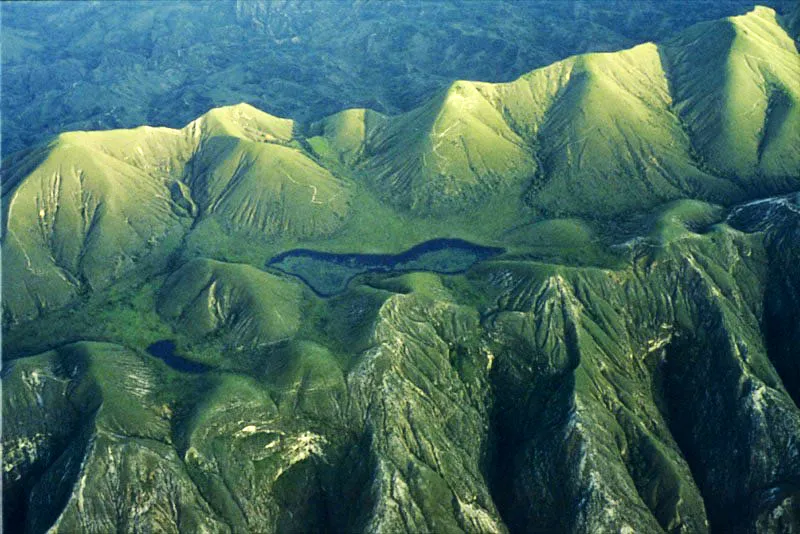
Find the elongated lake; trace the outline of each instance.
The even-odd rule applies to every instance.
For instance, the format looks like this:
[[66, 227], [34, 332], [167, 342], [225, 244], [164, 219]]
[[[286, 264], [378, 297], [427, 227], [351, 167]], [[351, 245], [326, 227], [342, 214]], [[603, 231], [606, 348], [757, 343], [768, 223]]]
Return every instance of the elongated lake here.
[[339, 254], [303, 249], [295, 249], [279, 254], [267, 262], [267, 266], [297, 277], [303, 281], [317, 294], [324, 297], [332, 296], [343, 292], [354, 277], [362, 274], [375, 272], [394, 273], [425, 271], [443, 274], [458, 274], [467, 270], [476, 263], [498, 255], [505, 251], [501, 248], [480, 246], [460, 239], [447, 239], [443, 238], [424, 242], [400, 254]]
[[174, 342], [170, 340], [159, 340], [147, 347], [147, 352], [153, 356], [158, 357], [171, 367], [179, 371], [191, 373], [201, 373], [209, 370], [209, 367], [199, 363], [188, 360], [176, 354], [176, 346]]

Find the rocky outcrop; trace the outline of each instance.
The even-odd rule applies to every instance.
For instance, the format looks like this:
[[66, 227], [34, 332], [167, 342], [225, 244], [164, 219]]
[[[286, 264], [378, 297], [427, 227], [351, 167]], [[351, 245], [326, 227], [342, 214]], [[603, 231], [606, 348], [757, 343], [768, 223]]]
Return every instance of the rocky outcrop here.
[[[290, 339], [252, 350], [250, 360], [263, 362], [250, 375], [234, 372], [180, 373], [147, 356], [110, 344], [80, 343], [14, 361], [5, 380], [4, 411], [9, 414], [4, 433], [6, 523], [38, 532], [54, 525], [55, 532], [129, 530], [141, 524], [179, 532], [263, 531], [470, 532], [794, 532], [798, 523], [797, 483], [800, 476], [800, 413], [795, 402], [797, 370], [791, 357], [796, 270], [794, 240], [800, 220], [795, 196], [744, 205], [702, 233], [672, 228], [657, 247], [652, 239], [633, 240], [629, 266], [614, 270], [503, 260], [480, 263], [464, 278], [415, 273], [382, 281], [374, 288], [357, 287], [323, 305], [338, 311], [331, 323], [297, 329]], [[236, 331], [236, 323], [221, 323], [220, 328]], [[311, 331], [323, 336], [315, 340], [304, 339]], [[324, 337], [333, 333], [344, 346]]]

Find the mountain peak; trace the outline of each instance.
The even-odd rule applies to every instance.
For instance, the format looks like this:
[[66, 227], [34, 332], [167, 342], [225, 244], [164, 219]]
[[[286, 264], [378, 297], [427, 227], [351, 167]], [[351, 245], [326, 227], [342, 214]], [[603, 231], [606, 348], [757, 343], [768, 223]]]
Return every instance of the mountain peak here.
[[689, 125], [693, 146], [705, 156], [705, 164], [718, 174], [730, 177], [751, 187], [760, 186], [751, 182], [757, 176], [792, 176], [800, 164], [800, 150], [798, 146], [800, 115], [800, 61], [795, 44], [778, 21], [775, 11], [767, 8], [757, 8], [747, 14], [698, 25], [683, 32], [662, 46], [662, 54], [666, 59], [676, 110], [684, 123]]
[[247, 103], [241, 103], [233, 105], [213, 108], [189, 125], [189, 129], [195, 129], [204, 137], [227, 136], [257, 142], [266, 142], [287, 143], [292, 139], [295, 125], [293, 120], [276, 117], [258, 109]]

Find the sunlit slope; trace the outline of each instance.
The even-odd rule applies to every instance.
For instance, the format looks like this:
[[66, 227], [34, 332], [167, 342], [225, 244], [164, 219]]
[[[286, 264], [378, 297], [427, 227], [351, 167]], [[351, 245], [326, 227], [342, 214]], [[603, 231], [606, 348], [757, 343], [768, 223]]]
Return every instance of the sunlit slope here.
[[[56, 350], [37, 349], [6, 364], [3, 432], [5, 525], [25, 525], [29, 531], [77, 532], [98, 524], [108, 533], [148, 524], [179, 531], [287, 532], [528, 532], [531, 524], [546, 532], [790, 532], [799, 523], [795, 481], [800, 471], [800, 419], [796, 357], [797, 247], [800, 225], [797, 194], [747, 203], [730, 210], [698, 201], [681, 200], [652, 213], [641, 234], [624, 243], [626, 262], [618, 268], [580, 267], [505, 257], [482, 263], [462, 277], [415, 273], [357, 284], [333, 299], [319, 299], [299, 314], [299, 329], [285, 330], [290, 339], [257, 347], [219, 350], [216, 339], [235, 339], [246, 316], [234, 307], [212, 336], [196, 336], [191, 321], [171, 323], [174, 334], [197, 340], [187, 359], [215, 351], [215, 368], [202, 373], [181, 372], [136, 348], [104, 343], [58, 344]], [[263, 299], [265, 309], [284, 314], [295, 304], [287, 282], [245, 266], [196, 259], [177, 271], [160, 296], [186, 302], [209, 281], [229, 288], [243, 299]], [[62, 337], [86, 335], [83, 313], [39, 320], [64, 325]], [[202, 297], [187, 306], [199, 321], [213, 300]]]
[[4, 309], [13, 316], [26, 316], [36, 310], [61, 305], [83, 288], [102, 286], [136, 263], [140, 258], [166, 240], [170, 234], [181, 231], [181, 212], [171, 204], [168, 183], [173, 172], [180, 171], [179, 155], [187, 148], [183, 138], [170, 130], [143, 128], [132, 131], [63, 134], [51, 144], [13, 162], [4, 177], [3, 277], [6, 283], [12, 283], [15, 290], [4, 294]]
[[308, 237], [328, 234], [339, 225], [346, 212], [348, 195], [345, 185], [310, 158], [298, 141], [294, 140], [295, 122], [275, 117], [245, 104], [212, 109], [183, 129], [197, 141], [197, 147], [182, 178], [183, 192], [198, 209], [198, 222], [214, 223], [226, 233], [233, 232], [265, 237], [278, 234]]
[[311, 125], [310, 130], [309, 142], [315, 151], [325, 156], [338, 158], [342, 163], [352, 163], [371, 149], [370, 145], [375, 133], [387, 121], [387, 117], [373, 110], [363, 109], [350, 109], [337, 113]]
[[496, 86], [498, 104], [530, 143], [542, 164], [542, 173], [530, 184], [526, 199], [534, 207], [556, 214], [608, 214], [640, 209], [679, 197], [729, 197], [737, 192], [735, 187], [698, 170], [691, 159], [689, 142], [677, 119], [670, 111], [671, 98], [657, 47], [651, 43], [622, 52], [579, 56], [549, 68], [536, 71], [512, 83]]
[[795, 43], [780, 24], [773, 10], [760, 7], [746, 15], [695, 26], [664, 45], [661, 49], [666, 60], [677, 114], [686, 125], [696, 151], [712, 171], [726, 176], [750, 189], [768, 189], [782, 183], [781, 179], [790, 180], [796, 186], [800, 165], [800, 60]]
[[391, 203], [418, 213], [443, 213], [468, 210], [492, 193], [518, 194], [521, 183], [537, 171], [535, 158], [522, 139], [505, 121], [502, 114], [478, 89], [481, 84], [459, 81], [421, 107], [390, 120], [376, 135], [364, 166], [373, 181]]
[[[346, 234], [348, 242], [359, 240], [370, 218], [438, 219], [453, 236], [497, 238], [505, 231], [548, 218], [604, 219], [646, 210], [677, 199], [696, 199], [724, 205], [800, 188], [800, 57], [783, 24], [770, 9], [756, 9], [751, 13], [690, 29], [664, 45], [645, 44], [625, 51], [572, 57], [504, 84], [458, 81], [415, 110], [391, 118], [365, 109], [346, 110], [305, 127], [243, 104], [213, 109], [181, 130], [154, 128], [61, 135], [50, 144], [3, 161], [5, 280], [13, 280], [21, 288], [3, 302], [6, 316], [16, 320], [69, 301], [75, 294], [103, 285], [144, 258], [165, 258], [182, 247], [188, 259], [197, 255], [241, 261], [241, 243], [313, 242]], [[392, 245], [407, 225], [387, 225], [386, 246]]]
[[285, 339], [295, 334], [299, 327], [303, 292], [299, 282], [282, 279], [247, 265], [225, 263], [203, 259], [197, 259], [189, 262], [170, 276], [159, 293], [158, 310], [162, 317], [175, 323], [198, 339], [215, 333], [221, 329], [228, 330], [231, 345], [249, 347]]
[[212, 109], [186, 128], [198, 130], [204, 138], [223, 137], [232, 137], [249, 141], [287, 143], [293, 138], [295, 123], [289, 119], [276, 117], [257, 109], [245, 103]]
[[81, 293], [104, 286], [132, 268], [144, 269], [145, 259], [163, 263], [197, 225], [213, 225], [216, 246], [223, 247], [226, 239], [243, 235], [262, 241], [276, 234], [309, 238], [327, 235], [336, 230], [346, 215], [349, 196], [346, 184], [315, 162], [293, 138], [294, 122], [271, 116], [246, 105], [215, 109], [180, 130], [144, 127], [131, 130], [64, 133], [48, 145], [10, 157], [3, 162], [3, 225], [4, 281], [18, 289], [5, 295], [3, 305], [7, 320], [22, 320], [50, 308], [59, 307]]
[[793, 42], [770, 9], [760, 8], [748, 14], [691, 29], [664, 45], [646, 44], [620, 52], [575, 56], [502, 85], [461, 81], [416, 110], [390, 119], [376, 128], [357, 166], [365, 172], [390, 203], [416, 213], [440, 215], [484, 203], [489, 198], [521, 193], [535, 212], [547, 216], [608, 216], [651, 207], [677, 198], [698, 198], [722, 203], [797, 187], [800, 164], [800, 118], [797, 103], [800, 90], [800, 60]]
[[347, 210], [348, 191], [344, 183], [334, 178], [330, 172], [313, 161], [300, 148], [284, 145], [255, 142], [234, 137], [220, 136], [207, 140], [192, 161], [191, 170], [185, 179], [193, 200], [197, 203], [202, 219], [214, 219], [225, 229], [260, 235], [288, 234], [306, 237], [330, 233], [339, 225]]

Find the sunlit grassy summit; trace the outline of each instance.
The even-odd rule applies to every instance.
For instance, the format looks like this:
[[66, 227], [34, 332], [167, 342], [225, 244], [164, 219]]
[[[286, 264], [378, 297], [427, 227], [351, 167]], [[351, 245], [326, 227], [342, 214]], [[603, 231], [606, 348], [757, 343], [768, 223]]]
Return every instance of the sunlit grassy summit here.
[[10, 532], [512, 532], [734, 533], [795, 532], [800, 524], [800, 360], [800, 135], [797, 116], [800, 77], [794, 20], [761, 10], [691, 29], [666, 42], [568, 58], [504, 84], [456, 81], [414, 110], [394, 116], [353, 108], [305, 124], [276, 117], [245, 104], [212, 109], [184, 127], [66, 133], [3, 161], [3, 528]]
[[629, 50], [573, 56], [504, 84], [458, 81], [418, 108], [394, 117], [363, 109], [346, 110], [309, 125], [275, 117], [246, 104], [213, 109], [181, 130], [162, 128], [64, 133], [48, 144], [8, 157], [3, 164], [5, 278], [17, 280], [20, 288], [3, 301], [7, 315], [18, 319], [64, 303], [81, 292], [105, 285], [146, 259], [177, 253], [258, 262], [278, 245], [323, 242], [340, 247], [393, 249], [411, 245], [402, 236], [479, 238], [499, 244], [508, 230], [545, 219], [578, 217], [601, 220], [648, 209], [681, 198], [726, 204], [796, 189], [800, 181], [800, 56], [784, 22], [769, 8], [757, 8], [749, 14], [695, 26], [662, 44], [642, 44]]

